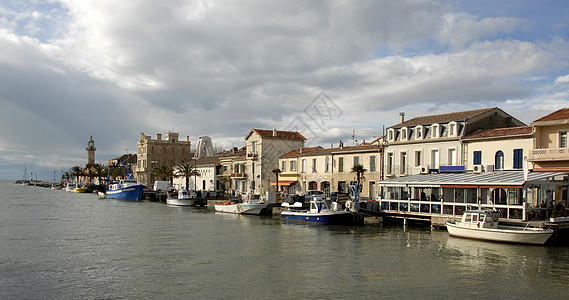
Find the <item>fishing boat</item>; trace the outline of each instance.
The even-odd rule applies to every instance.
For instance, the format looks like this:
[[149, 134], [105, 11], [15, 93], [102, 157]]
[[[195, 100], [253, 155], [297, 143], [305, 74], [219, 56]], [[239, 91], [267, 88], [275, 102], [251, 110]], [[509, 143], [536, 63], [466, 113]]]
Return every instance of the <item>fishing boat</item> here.
[[144, 192], [145, 186], [141, 184], [138, 184], [136, 180], [128, 179], [123, 180], [119, 180], [112, 183], [108, 186], [105, 197], [112, 199], [137, 200], [141, 200]]
[[268, 203], [262, 202], [260, 200], [259, 195], [246, 195], [241, 203], [234, 202], [229, 200], [221, 204], [214, 205], [216, 212], [227, 213], [240, 214], [244, 214], [259, 215], [263, 209], [265, 209], [268, 205]]
[[177, 196], [173, 197], [169, 195], [169, 196], [166, 200], [167, 204], [171, 205], [182, 206], [193, 206], [195, 203], [195, 197], [191, 197], [190, 191], [183, 189], [184, 190], [180, 190], [177, 192]]
[[495, 210], [470, 210], [464, 212], [461, 220], [457, 221], [447, 221], [446, 226], [450, 236], [498, 242], [543, 245], [551, 236], [554, 230], [529, 227], [529, 224], [525, 227], [505, 226], [497, 224], [500, 212]]
[[329, 224], [345, 224], [350, 222], [351, 218], [351, 212], [341, 209], [338, 203], [330, 200], [323, 199], [322, 197], [315, 195], [310, 200], [308, 209], [304, 208], [302, 202], [294, 202], [292, 205], [286, 202], [281, 204], [286, 209], [280, 214], [280, 219], [284, 221], [290, 221], [303, 223], [328, 225]]

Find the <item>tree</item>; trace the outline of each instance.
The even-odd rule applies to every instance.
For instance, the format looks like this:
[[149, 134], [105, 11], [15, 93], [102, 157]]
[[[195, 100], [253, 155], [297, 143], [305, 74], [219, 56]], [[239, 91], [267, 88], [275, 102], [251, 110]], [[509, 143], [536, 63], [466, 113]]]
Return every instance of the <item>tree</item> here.
[[359, 164], [355, 165], [354, 165], [351, 170], [352, 173], [356, 173], [357, 185], [357, 191], [359, 195], [360, 189], [360, 180], [365, 178], [364, 175], [364, 174], [367, 170], [365, 169], [363, 165]]
[[219, 180], [222, 184], [224, 192], [226, 192], [228, 187], [230, 190], [231, 188], [231, 180], [229, 176], [221, 176], [220, 175]]
[[83, 169], [79, 166], [73, 166], [70, 170], [70, 175], [75, 178], [75, 181], [78, 182], [78, 177], [82, 175], [83, 171]]
[[194, 168], [192, 164], [188, 163], [184, 164], [182, 164], [178, 166], [175, 172], [174, 176], [177, 178], [181, 177], [185, 177], [185, 184], [186, 189], [189, 189], [189, 177], [194, 176], [201, 176], [201, 174]]
[[153, 171], [154, 175], [162, 180], [167, 180], [169, 181], [173, 176], [173, 168], [169, 166], [164, 164], [159, 166]]
[[278, 185], [279, 181], [278, 178], [280, 173], [282, 173], [282, 171], [278, 168], [274, 169], [271, 171], [275, 174], [276, 178], [276, 190], [278, 193], [279, 189], [279, 183]]

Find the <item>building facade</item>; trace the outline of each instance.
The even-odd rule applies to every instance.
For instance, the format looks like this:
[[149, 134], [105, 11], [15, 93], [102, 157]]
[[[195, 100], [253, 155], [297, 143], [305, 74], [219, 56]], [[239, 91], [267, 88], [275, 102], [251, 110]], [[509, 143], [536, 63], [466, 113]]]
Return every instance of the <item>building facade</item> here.
[[177, 165], [191, 162], [193, 158], [190, 147], [191, 143], [187, 135], [185, 141], [178, 141], [179, 133], [169, 132], [165, 134], [165, 139], [162, 139], [162, 134], [157, 134], [156, 139], [152, 139], [151, 136], [146, 136], [142, 131], [139, 140], [137, 143], [137, 153], [136, 178], [138, 182], [147, 186], [152, 186], [154, 181], [154, 169], [161, 165], [166, 165], [173, 167]]
[[498, 108], [487, 108], [483, 109], [420, 117], [417, 117], [407, 121], [404, 120], [404, 113], [400, 113], [400, 123], [388, 128], [386, 135], [388, 146], [385, 152], [384, 166], [388, 178], [399, 177], [425, 173], [438, 169], [442, 166], [464, 166], [466, 157], [461, 142], [461, 138], [480, 130], [520, 126], [526, 125]]
[[535, 138], [529, 159], [533, 164], [535, 170], [544, 169], [555, 171], [569, 171], [569, 142], [568, 138], [569, 130], [569, 108], [564, 108], [541, 118], [531, 123], [535, 130]]
[[522, 170], [524, 167], [524, 158], [528, 156], [533, 144], [533, 128], [530, 126], [522, 126], [518, 127], [512, 127], [483, 130], [462, 138], [462, 143], [464, 151], [464, 159], [466, 170], [471, 170], [477, 173], [504, 170]]
[[265, 192], [270, 191], [271, 181], [274, 181], [275, 174], [271, 171], [279, 167], [279, 157], [284, 154], [297, 149], [304, 147], [305, 137], [298, 132], [272, 130], [252, 129], [245, 138], [246, 144], [245, 178], [246, 182], [246, 191], [255, 194], [264, 194]]

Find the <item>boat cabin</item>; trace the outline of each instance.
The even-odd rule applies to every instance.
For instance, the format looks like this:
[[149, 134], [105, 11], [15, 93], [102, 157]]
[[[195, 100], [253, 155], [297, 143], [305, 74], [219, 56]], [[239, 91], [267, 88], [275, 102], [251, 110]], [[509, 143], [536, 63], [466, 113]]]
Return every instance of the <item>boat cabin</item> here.
[[473, 228], [497, 228], [499, 218], [500, 214], [500, 211], [492, 210], [493, 211], [487, 210], [469, 210], [464, 212], [461, 221], [457, 222], [459, 226]]

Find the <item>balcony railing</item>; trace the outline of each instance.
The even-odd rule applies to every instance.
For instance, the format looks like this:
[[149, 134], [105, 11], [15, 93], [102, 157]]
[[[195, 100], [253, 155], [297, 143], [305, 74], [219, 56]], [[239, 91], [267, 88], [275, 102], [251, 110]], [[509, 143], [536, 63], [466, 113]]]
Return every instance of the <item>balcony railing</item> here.
[[230, 177], [233, 178], [246, 178], [246, 174], [244, 173], [231, 173]]
[[546, 148], [542, 149], [530, 149], [530, 155], [528, 158], [529, 161], [537, 161], [560, 160], [569, 160], [569, 148]]

